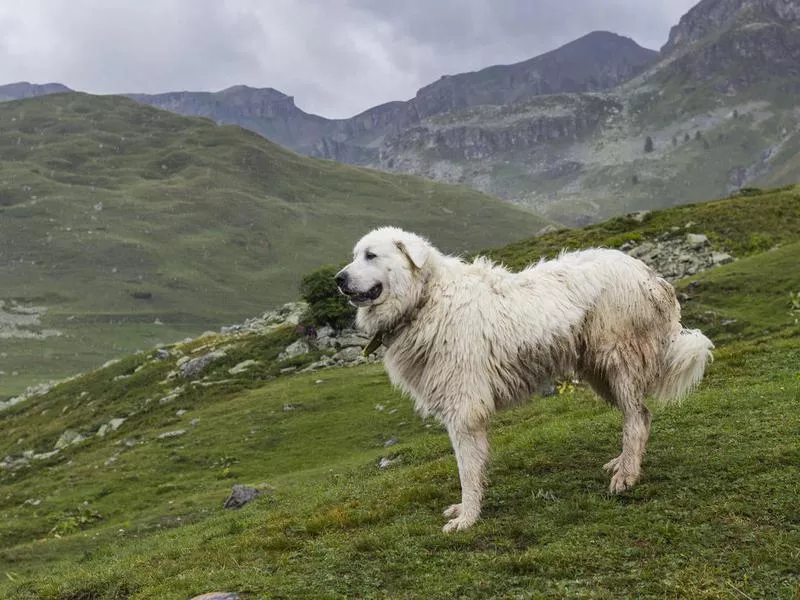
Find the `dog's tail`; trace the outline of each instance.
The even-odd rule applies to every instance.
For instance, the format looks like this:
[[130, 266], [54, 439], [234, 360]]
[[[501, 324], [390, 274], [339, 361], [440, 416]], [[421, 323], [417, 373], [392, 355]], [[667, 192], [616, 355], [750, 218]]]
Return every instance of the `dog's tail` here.
[[698, 330], [686, 329], [678, 325], [667, 344], [663, 358], [663, 367], [662, 376], [656, 383], [651, 393], [655, 399], [663, 403], [680, 402], [702, 379], [707, 363], [714, 359], [711, 351], [714, 347], [713, 343]]

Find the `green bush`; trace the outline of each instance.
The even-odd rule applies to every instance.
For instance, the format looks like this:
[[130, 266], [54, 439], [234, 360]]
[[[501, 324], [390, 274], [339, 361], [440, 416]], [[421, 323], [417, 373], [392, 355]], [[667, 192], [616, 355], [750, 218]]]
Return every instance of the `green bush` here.
[[355, 308], [350, 305], [345, 297], [338, 291], [334, 278], [340, 267], [326, 265], [304, 276], [300, 285], [300, 292], [303, 299], [308, 303], [309, 307], [303, 318], [304, 322], [318, 326], [329, 325], [335, 329], [339, 330], [352, 326], [355, 315]]

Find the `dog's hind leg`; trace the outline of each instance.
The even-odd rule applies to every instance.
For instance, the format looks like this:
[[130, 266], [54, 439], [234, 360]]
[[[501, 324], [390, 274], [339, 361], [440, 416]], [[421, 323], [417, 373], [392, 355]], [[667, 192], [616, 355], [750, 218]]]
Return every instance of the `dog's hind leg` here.
[[[609, 369], [604, 372], [597, 370], [584, 372], [584, 377], [598, 394], [610, 404], [618, 408], [623, 414], [622, 453], [604, 465], [603, 469], [612, 474], [610, 493], [621, 493], [636, 483], [640, 478], [643, 459], [650, 434], [652, 416], [650, 412], [644, 404], [644, 381], [641, 375], [647, 369], [628, 375], [624, 369]], [[617, 365], [624, 364], [620, 361], [615, 361]]]
[[646, 406], [639, 399], [629, 403], [623, 401], [619, 406], [623, 413], [622, 453], [604, 465], [605, 470], [613, 473], [610, 485], [610, 492], [615, 494], [623, 492], [632, 486], [639, 480], [641, 473], [641, 467], [650, 433], [651, 415]]
[[460, 504], [454, 504], [444, 511], [444, 516], [452, 518], [443, 528], [443, 532], [448, 532], [466, 529], [475, 523], [480, 516], [484, 485], [485, 467], [489, 452], [487, 433], [485, 425], [465, 428], [454, 425], [447, 428], [457, 460], [462, 494], [462, 500]]

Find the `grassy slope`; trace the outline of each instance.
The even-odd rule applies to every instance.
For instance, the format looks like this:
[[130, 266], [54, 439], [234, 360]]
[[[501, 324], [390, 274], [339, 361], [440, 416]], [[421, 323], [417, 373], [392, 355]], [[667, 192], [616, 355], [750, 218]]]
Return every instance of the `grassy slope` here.
[[[474, 249], [527, 237], [544, 225], [539, 217], [472, 190], [301, 157], [235, 126], [218, 127], [206, 119], [186, 118], [138, 104], [123, 98], [65, 94], [0, 104], [0, 299], [15, 299], [48, 307], [47, 326], [66, 331], [68, 338], [45, 343], [15, 342], [0, 366], [0, 396], [46, 376], [66, 375], [97, 364], [98, 355], [107, 358], [249, 316], [295, 297], [299, 276], [323, 262], [344, 260], [356, 239], [375, 224], [395, 224], [433, 235], [451, 250]], [[134, 299], [135, 292], [153, 295], [149, 300]]]
[[[719, 331], [717, 358], [700, 390], [681, 406], [657, 410], [643, 483], [621, 498], [609, 498], [600, 465], [617, 452], [620, 418], [583, 388], [564, 396], [545, 398], [497, 417], [490, 434], [494, 452], [484, 520], [467, 533], [444, 536], [439, 511], [459, 495], [455, 464], [444, 431], [413, 416], [408, 402], [391, 390], [379, 365], [267, 380], [280, 366], [270, 362], [293, 333], [241, 337], [227, 359], [214, 368], [212, 379], [234, 379], [221, 386], [193, 389], [169, 405], [154, 401], [176, 384], [159, 384], [175, 360], [155, 362], [142, 353], [1, 414], [0, 455], [49, 450], [60, 432], [71, 427], [89, 433], [112, 417], [129, 416], [120, 431], [102, 440], [96, 438], [15, 476], [0, 472], [0, 596], [14, 598], [181, 598], [215, 589], [237, 590], [249, 597], [385, 597], [410, 598], [573, 597], [797, 598], [800, 526], [797, 513], [800, 413], [800, 336], [785, 289], [800, 290], [800, 273], [789, 263], [798, 241], [777, 250], [758, 253], [700, 276], [701, 285], [680, 284], [692, 297], [686, 308], [690, 323], [704, 318], [706, 306], [747, 323], [739, 332]], [[270, 483], [277, 490], [237, 513], [219, 508], [233, 482]], [[268, 362], [243, 377], [231, 378], [225, 369], [252, 355]], [[185, 348], [200, 354], [223, 339], [207, 338]], [[183, 437], [158, 441], [159, 432], [187, 428]], [[400, 459], [384, 471], [375, 462], [382, 456]], [[394, 435], [401, 443], [386, 449], [382, 443]], [[75, 516], [81, 506], [86, 523]]]
[[683, 235], [689, 232], [704, 233], [716, 248], [740, 257], [770, 249], [776, 245], [797, 240], [800, 236], [800, 187], [791, 186], [777, 190], [749, 190], [747, 194], [710, 202], [685, 205], [668, 210], [651, 212], [638, 221], [631, 214], [580, 229], [564, 229], [488, 251], [491, 257], [513, 268], [520, 268], [537, 261], [542, 256], [553, 256], [563, 249], [574, 249], [590, 246], [618, 247], [630, 240], [639, 241], [654, 239], [662, 235]]

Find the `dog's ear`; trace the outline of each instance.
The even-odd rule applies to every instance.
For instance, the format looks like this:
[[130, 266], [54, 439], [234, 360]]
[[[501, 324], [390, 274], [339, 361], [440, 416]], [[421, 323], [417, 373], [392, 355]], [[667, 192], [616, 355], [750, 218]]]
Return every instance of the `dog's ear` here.
[[404, 255], [415, 269], [421, 269], [424, 265], [429, 257], [430, 249], [428, 245], [421, 239], [412, 238], [405, 241], [395, 240], [395, 245]]

